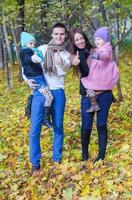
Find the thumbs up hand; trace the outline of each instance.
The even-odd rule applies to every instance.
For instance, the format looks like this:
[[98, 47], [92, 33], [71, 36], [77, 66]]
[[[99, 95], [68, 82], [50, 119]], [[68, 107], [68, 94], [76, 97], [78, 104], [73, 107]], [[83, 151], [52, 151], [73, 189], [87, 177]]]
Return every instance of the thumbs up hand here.
[[60, 51], [58, 49], [56, 59], [56, 64], [60, 65], [64, 62], [63, 61], [60, 55]]
[[77, 51], [76, 57], [79, 59], [79, 52]]
[[72, 65], [76, 65], [75, 66], [79, 64], [80, 62], [79, 56], [79, 52], [77, 51], [76, 55], [73, 60], [72, 63]]

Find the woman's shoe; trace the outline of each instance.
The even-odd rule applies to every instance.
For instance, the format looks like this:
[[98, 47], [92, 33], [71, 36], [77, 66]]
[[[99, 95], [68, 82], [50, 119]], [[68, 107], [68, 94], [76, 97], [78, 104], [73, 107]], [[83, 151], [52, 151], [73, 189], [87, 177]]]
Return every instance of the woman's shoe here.
[[104, 157], [100, 156], [98, 156], [94, 161], [93, 163], [95, 163], [101, 160], [104, 160]]

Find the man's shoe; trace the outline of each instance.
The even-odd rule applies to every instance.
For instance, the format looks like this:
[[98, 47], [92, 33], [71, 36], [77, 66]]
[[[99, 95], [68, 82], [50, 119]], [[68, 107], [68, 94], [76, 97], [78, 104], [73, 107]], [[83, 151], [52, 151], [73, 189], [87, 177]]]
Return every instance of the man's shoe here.
[[32, 167], [31, 174], [31, 176], [35, 177], [39, 177], [43, 175], [43, 171], [41, 170], [40, 166], [36, 167]]
[[60, 161], [53, 161], [54, 164], [61, 164], [62, 163], [61, 159]]

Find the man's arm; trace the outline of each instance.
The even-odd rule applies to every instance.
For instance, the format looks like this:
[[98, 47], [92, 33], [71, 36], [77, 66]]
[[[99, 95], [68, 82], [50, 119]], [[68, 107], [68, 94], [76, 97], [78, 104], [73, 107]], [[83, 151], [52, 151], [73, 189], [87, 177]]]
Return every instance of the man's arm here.
[[33, 79], [29, 79], [25, 76], [24, 71], [22, 66], [22, 75], [23, 79], [28, 86], [33, 89], [34, 89], [38, 86], [40, 85], [36, 84], [36, 81]]

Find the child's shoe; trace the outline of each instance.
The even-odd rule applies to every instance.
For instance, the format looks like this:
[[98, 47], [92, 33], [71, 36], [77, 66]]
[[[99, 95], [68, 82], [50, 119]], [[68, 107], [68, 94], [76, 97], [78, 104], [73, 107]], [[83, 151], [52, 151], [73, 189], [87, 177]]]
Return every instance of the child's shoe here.
[[100, 110], [100, 108], [96, 100], [96, 96], [92, 96], [91, 98], [89, 95], [88, 99], [89, 98], [91, 105], [91, 107], [85, 111], [88, 113], [95, 112]]
[[90, 108], [85, 111], [88, 113], [90, 113], [95, 112], [100, 110], [100, 108], [98, 104], [96, 103], [97, 104], [92, 104]]
[[44, 116], [43, 120], [42, 125], [47, 126], [49, 128], [53, 128], [53, 125], [50, 120], [50, 111], [51, 107], [47, 106], [45, 107], [44, 108]]
[[26, 115], [29, 119], [31, 115], [31, 107], [32, 103], [33, 95], [29, 95], [27, 105], [25, 108], [25, 117]]

